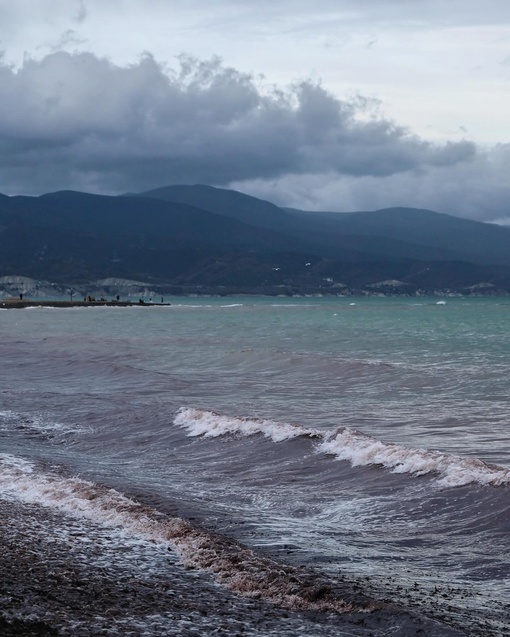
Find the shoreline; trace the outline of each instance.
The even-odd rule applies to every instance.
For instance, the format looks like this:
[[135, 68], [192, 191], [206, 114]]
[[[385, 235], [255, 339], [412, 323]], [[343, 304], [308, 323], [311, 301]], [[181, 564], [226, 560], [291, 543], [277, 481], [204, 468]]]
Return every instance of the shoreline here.
[[246, 635], [271, 634], [278, 625], [286, 637], [293, 635], [299, 616], [257, 600], [239, 598], [215, 584], [211, 576], [183, 567], [175, 554], [150, 543], [141, 543], [126, 536], [124, 544], [112, 541], [112, 530], [42, 507], [4, 499], [0, 495], [0, 540], [2, 547], [0, 558], [0, 631], [2, 635], [90, 637], [101, 634], [118, 635], [182, 635], [186, 634], [237, 635], [243, 626]]
[[23, 309], [33, 307], [67, 308], [80, 307], [161, 307], [170, 306], [170, 303], [137, 302], [125, 301], [65, 301], [61, 300], [53, 301], [37, 301], [14, 299], [7, 299], [0, 302], [0, 309]]
[[443, 624], [391, 603], [381, 604], [378, 610], [367, 612], [343, 613], [289, 610], [255, 597], [236, 595], [215, 582], [210, 573], [185, 567], [174, 552], [150, 542], [142, 542], [128, 535], [120, 542], [115, 540], [116, 531], [86, 520], [70, 517], [60, 511], [5, 498], [0, 495], [0, 542], [2, 546], [0, 557], [0, 631], [3, 636], [25, 635], [29, 637], [90, 637], [101, 634], [124, 636], [198, 635], [243, 636], [247, 637], [264, 636], [293, 637], [302, 631], [320, 637], [355, 636], [364, 637], [389, 631], [397, 637], [417, 637], [425, 633], [443, 637], [460, 637], [467, 634], [449, 625]]

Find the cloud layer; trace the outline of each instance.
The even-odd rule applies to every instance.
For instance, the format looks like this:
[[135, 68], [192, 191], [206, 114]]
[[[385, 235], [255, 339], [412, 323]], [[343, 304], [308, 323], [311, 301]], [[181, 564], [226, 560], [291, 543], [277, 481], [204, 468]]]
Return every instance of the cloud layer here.
[[[421, 139], [370, 111], [370, 102], [362, 99], [347, 101], [335, 97], [315, 81], [302, 81], [284, 89], [260, 85], [254, 77], [223, 66], [219, 60], [200, 61], [182, 56], [177, 69], [166, 68], [148, 54], [129, 67], [121, 67], [92, 54], [57, 52], [39, 60], [27, 59], [19, 69], [0, 64], [0, 192], [34, 194], [68, 188], [110, 193], [142, 190], [174, 183], [235, 184], [241, 189], [268, 196], [284, 204], [341, 210], [400, 205], [420, 205], [467, 216], [497, 219], [507, 216], [499, 202], [508, 194], [501, 172], [509, 166], [509, 149], [504, 146], [485, 154], [468, 141], [436, 145]], [[478, 192], [471, 195], [468, 212], [457, 198], [478, 184]]]
[[254, 180], [231, 184], [231, 187], [274, 202], [280, 205], [315, 210], [343, 211], [371, 210], [397, 206], [424, 208], [457, 216], [506, 225], [510, 225], [510, 185], [508, 179], [510, 172], [510, 144], [498, 146], [488, 151], [480, 151], [473, 160], [449, 166], [433, 166], [426, 169], [395, 174], [384, 177], [372, 176], [354, 177], [332, 173], [316, 175], [290, 175], [274, 180]]

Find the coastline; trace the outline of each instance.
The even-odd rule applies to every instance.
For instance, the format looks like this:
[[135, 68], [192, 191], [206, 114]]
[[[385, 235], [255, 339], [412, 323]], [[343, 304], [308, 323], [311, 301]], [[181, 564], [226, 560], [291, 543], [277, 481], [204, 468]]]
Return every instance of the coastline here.
[[[174, 554], [155, 546], [140, 544], [127, 538], [124, 546], [110, 540], [111, 530], [41, 507], [0, 499], [0, 540], [2, 547], [0, 558], [0, 631], [3, 636], [18, 635], [33, 635], [39, 637], [62, 635], [77, 637], [105, 634], [129, 635], [236, 634], [244, 625], [247, 634], [269, 634], [271, 625], [285, 623], [289, 613], [257, 600], [238, 598], [214, 583], [210, 577], [181, 566]], [[292, 632], [284, 629], [283, 634], [291, 636]]]
[[29, 637], [90, 637], [102, 634], [129, 636], [143, 635], [158, 636], [164, 635], [267, 636], [292, 637], [303, 631], [318, 637], [355, 636], [365, 637], [389, 630], [398, 637], [410, 637], [428, 633], [448, 637], [458, 637], [466, 633], [389, 604], [382, 604], [379, 609], [369, 613], [339, 614], [329, 612], [295, 611], [279, 607], [257, 598], [236, 595], [214, 582], [210, 574], [184, 566], [175, 554], [155, 544], [147, 544], [125, 535], [122, 542], [115, 541], [113, 530], [82, 519], [72, 518], [59, 511], [0, 497], [0, 542], [2, 546], [0, 557], [0, 631], [3, 637], [22, 635]]
[[[17, 302], [32, 299], [38, 303], [43, 302], [47, 303], [59, 302], [55, 307], [69, 307], [84, 303], [90, 306], [94, 301], [89, 299], [100, 299], [95, 304], [107, 304], [119, 298], [119, 303], [137, 305], [140, 298], [145, 304], [164, 305], [153, 301], [161, 298], [184, 297], [200, 298], [219, 297], [248, 297], [259, 296], [279, 298], [360, 298], [367, 297], [420, 299], [433, 297], [446, 298], [487, 298], [496, 297], [509, 298], [510, 292], [506, 288], [486, 282], [468, 286], [459, 286], [429, 285], [420, 287], [412, 286], [397, 280], [388, 280], [372, 283], [353, 285], [345, 285], [323, 280], [319, 284], [302, 281], [283, 284], [266, 283], [262, 285], [236, 284], [192, 283], [147, 282], [115, 278], [111, 278], [84, 283], [52, 282], [14, 275], [0, 277], [0, 304]], [[71, 292], [77, 301], [69, 299]]]
[[37, 301], [13, 299], [7, 299], [0, 302], [0, 309], [22, 309], [32, 307], [72, 308], [76, 307], [159, 307], [170, 306], [170, 303], [139, 302], [137, 303], [129, 301], [68, 301], [59, 300]]

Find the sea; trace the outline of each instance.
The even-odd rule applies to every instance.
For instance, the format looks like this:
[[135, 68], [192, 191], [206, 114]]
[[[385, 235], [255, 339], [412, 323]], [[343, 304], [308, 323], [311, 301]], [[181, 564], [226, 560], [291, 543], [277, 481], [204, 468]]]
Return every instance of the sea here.
[[[56, 599], [27, 603], [27, 593], [15, 600], [0, 582], [0, 616], [48, 622], [61, 635], [250, 635], [307, 636], [510, 635], [510, 298], [400, 298], [174, 297], [168, 305], [63, 308], [43, 307], [0, 310], [0, 499], [7, 511], [31, 512], [2, 520], [8, 531], [33, 543], [29, 558], [50, 569], [52, 547], [68, 553], [75, 575], [111, 586], [109, 606], [89, 604], [82, 611]], [[129, 602], [135, 584], [150, 596], [150, 601]], [[62, 594], [74, 586], [69, 579], [61, 582]]]

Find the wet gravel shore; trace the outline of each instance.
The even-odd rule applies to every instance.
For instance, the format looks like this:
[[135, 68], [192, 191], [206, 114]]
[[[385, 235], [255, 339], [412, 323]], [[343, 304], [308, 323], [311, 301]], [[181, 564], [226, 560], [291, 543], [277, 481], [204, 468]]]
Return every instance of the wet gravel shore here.
[[410, 615], [382, 608], [374, 613], [343, 615], [286, 611], [259, 600], [236, 596], [219, 586], [205, 573], [184, 568], [170, 550], [128, 537], [112, 541], [112, 530], [71, 518], [41, 507], [0, 500], [0, 634], [4, 637], [15, 635], [37, 636], [156, 635], [203, 635], [246, 636], [250, 635], [309, 636], [390, 635], [404, 637], [428, 634], [451, 636], [465, 634]]

